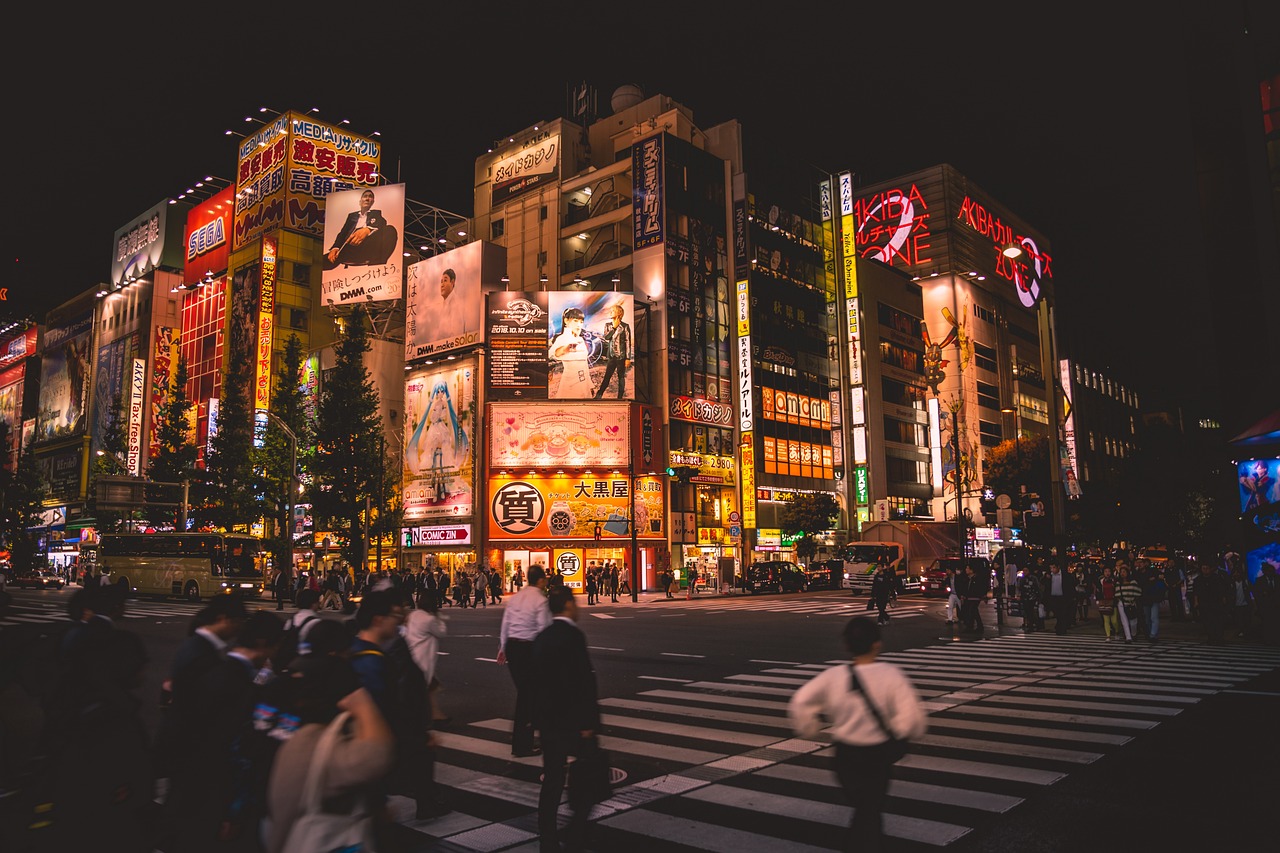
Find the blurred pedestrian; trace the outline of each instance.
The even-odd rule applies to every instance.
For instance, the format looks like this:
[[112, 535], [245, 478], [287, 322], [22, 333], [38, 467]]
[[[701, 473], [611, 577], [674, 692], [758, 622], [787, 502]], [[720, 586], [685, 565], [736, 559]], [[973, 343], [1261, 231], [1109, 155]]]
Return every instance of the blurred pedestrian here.
[[507, 666], [517, 692], [512, 735], [512, 754], [521, 757], [536, 755], [539, 751], [534, 738], [537, 683], [532, 658], [534, 639], [553, 621], [545, 592], [548, 582], [544, 569], [539, 565], [533, 565], [528, 570], [528, 585], [512, 598], [505, 608], [500, 628], [500, 641], [496, 661]]
[[410, 651], [428, 686], [432, 724], [438, 726], [449, 721], [449, 717], [440, 711], [437, 698], [441, 685], [436, 673], [440, 641], [447, 635], [446, 618], [440, 615], [435, 600], [425, 591], [419, 594], [418, 606], [406, 619], [404, 637]]
[[1254, 598], [1253, 589], [1249, 584], [1243, 568], [1237, 567], [1232, 570], [1230, 582], [1227, 592], [1229, 601], [1231, 606], [1232, 622], [1237, 632], [1235, 637], [1243, 639], [1252, 631], [1252, 623], [1254, 608]]
[[882, 625], [887, 624], [890, 618], [887, 609], [893, 590], [894, 578], [890, 576], [888, 564], [883, 564], [878, 567], [872, 578], [871, 592], [870, 597], [878, 609], [878, 624]]
[[[537, 819], [541, 851], [562, 850], [557, 822], [558, 807], [565, 787], [566, 765], [570, 755], [582, 762], [598, 757], [600, 720], [595, 673], [591, 663], [584, 634], [577, 624], [580, 615], [572, 589], [562, 588], [551, 592], [547, 602], [552, 621], [537, 637], [532, 648], [532, 663], [538, 688], [537, 725], [542, 736], [543, 774]], [[570, 779], [569, 791], [570, 818], [563, 834], [564, 850], [585, 851], [587, 819], [592, 803], [592, 791]]]
[[1196, 609], [1205, 628], [1207, 642], [1211, 644], [1220, 644], [1223, 640], [1226, 616], [1227, 586], [1221, 572], [1216, 571], [1211, 556], [1199, 561], [1199, 575], [1196, 579], [1195, 588]]
[[797, 735], [808, 739], [817, 736], [828, 720], [836, 750], [835, 763], [836, 775], [854, 812], [846, 834], [843, 850], [874, 853], [882, 849], [883, 827], [882, 813], [887, 795], [891, 766], [905, 754], [907, 742], [926, 733], [927, 717], [909, 678], [896, 665], [876, 662], [882, 647], [880, 627], [867, 617], [854, 617], [844, 626], [844, 641], [853, 661], [828, 668], [798, 689], [788, 703], [788, 716]]

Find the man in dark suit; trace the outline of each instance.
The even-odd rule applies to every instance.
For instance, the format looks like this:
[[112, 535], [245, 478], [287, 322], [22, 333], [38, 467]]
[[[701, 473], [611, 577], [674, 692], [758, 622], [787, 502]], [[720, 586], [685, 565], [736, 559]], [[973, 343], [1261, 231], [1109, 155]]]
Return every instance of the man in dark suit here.
[[632, 336], [630, 326], [622, 321], [626, 311], [621, 304], [615, 304], [610, 311], [610, 324], [602, 338], [605, 348], [606, 370], [593, 399], [602, 398], [612, 376], [616, 371], [618, 378], [618, 399], [624, 399], [626, 392], [626, 373], [632, 354]]
[[388, 224], [381, 211], [373, 209], [374, 195], [372, 190], [367, 189], [361, 194], [358, 211], [349, 214], [334, 242], [325, 255], [324, 268], [329, 271], [340, 265], [374, 265], [386, 263], [395, 249], [398, 233], [396, 228]]
[[551, 624], [540, 633], [534, 643], [532, 655], [536, 681], [539, 687], [537, 718], [540, 732], [544, 767], [538, 818], [541, 851], [584, 850], [586, 820], [591, 807], [590, 790], [570, 784], [569, 803], [573, 813], [565, 834], [565, 847], [560, 846], [557, 829], [557, 811], [565, 780], [567, 758], [571, 755], [581, 759], [599, 749], [597, 738], [600, 727], [600, 713], [597, 699], [595, 674], [590, 660], [584, 634], [577, 624], [579, 611], [571, 589], [559, 586], [547, 596], [553, 618]]

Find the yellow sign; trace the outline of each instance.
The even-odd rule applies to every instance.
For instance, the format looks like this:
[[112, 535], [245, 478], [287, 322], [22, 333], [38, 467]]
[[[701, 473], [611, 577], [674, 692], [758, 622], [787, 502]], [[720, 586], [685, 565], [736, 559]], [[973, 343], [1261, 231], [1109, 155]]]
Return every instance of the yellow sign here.
[[561, 576], [566, 587], [571, 589], [580, 590], [584, 588], [584, 550], [579, 548], [570, 549], [554, 549], [552, 561], [553, 571]]
[[275, 234], [264, 234], [262, 240], [262, 260], [260, 276], [260, 293], [258, 319], [258, 336], [255, 354], [256, 373], [254, 405], [257, 410], [266, 410], [270, 405], [274, 314], [275, 306], [274, 294], [277, 262], [277, 240]]
[[855, 228], [853, 214], [841, 216], [841, 252], [845, 286], [845, 295], [847, 299], [858, 297], [858, 292], [856, 266]]
[[738, 337], [744, 337], [750, 334], [750, 307], [749, 284], [747, 280], [736, 281], [736, 302]]
[[699, 527], [697, 530], [697, 540], [699, 546], [715, 546], [725, 544], [726, 536], [726, 531], [722, 528], [713, 528]]
[[742, 493], [742, 525], [744, 529], [754, 529], [757, 523], [756, 510], [754, 446], [752, 433], [743, 433], [743, 443], [740, 449], [740, 470]]
[[692, 478], [692, 482], [706, 484], [735, 485], [734, 469], [736, 468], [736, 461], [733, 457], [674, 450], [669, 453], [669, 466], [674, 467], [693, 467], [699, 470]]

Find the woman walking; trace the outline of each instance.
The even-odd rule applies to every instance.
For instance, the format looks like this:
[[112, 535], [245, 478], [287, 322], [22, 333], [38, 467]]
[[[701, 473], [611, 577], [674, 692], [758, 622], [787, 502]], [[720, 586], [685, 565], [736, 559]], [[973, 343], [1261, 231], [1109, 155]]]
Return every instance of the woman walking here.
[[1138, 604], [1142, 591], [1136, 580], [1130, 576], [1128, 565], [1121, 560], [1117, 563], [1118, 571], [1118, 580], [1116, 590], [1117, 610], [1121, 624], [1124, 630], [1126, 643], [1132, 643]]
[[1093, 593], [1102, 623], [1107, 641], [1111, 641], [1120, 631], [1119, 617], [1117, 613], [1116, 590], [1116, 580], [1113, 574], [1112, 568], [1109, 566], [1104, 568], [1101, 576], [1096, 582], [1093, 589]]
[[917, 694], [906, 675], [893, 664], [875, 662], [882, 648], [880, 626], [869, 617], [855, 617], [845, 626], [843, 637], [852, 662], [829, 668], [798, 689], [789, 702], [788, 713], [793, 728], [800, 737], [813, 738], [824, 727], [823, 716], [830, 722], [830, 732], [836, 748], [836, 775], [854, 811], [844, 842], [843, 850], [876, 853], [882, 849], [882, 811], [886, 799], [891, 766], [905, 754], [907, 742], [926, 733], [927, 719]]

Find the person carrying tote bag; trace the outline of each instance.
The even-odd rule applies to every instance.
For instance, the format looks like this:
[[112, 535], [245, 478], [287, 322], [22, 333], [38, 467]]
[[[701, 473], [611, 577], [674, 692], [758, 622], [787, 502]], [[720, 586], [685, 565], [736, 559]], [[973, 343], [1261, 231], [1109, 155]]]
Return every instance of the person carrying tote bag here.
[[[327, 683], [303, 686], [299, 712], [304, 725], [281, 747], [274, 760], [270, 776], [268, 800], [270, 823], [266, 840], [268, 853], [327, 853], [331, 851], [374, 853], [373, 820], [367, 806], [367, 788], [390, 771], [393, 759], [393, 736], [369, 692], [363, 688], [348, 692], [336, 703], [340, 713], [326, 724], [334, 706], [330, 697], [326, 714], [322, 702], [308, 700], [334, 694], [330, 686], [337, 682], [347, 687], [354, 679], [349, 671], [334, 674], [333, 669], [346, 666], [344, 662], [315, 662], [315, 673], [306, 672], [300, 677]], [[344, 811], [327, 812], [323, 804], [344, 798], [351, 803]]]

